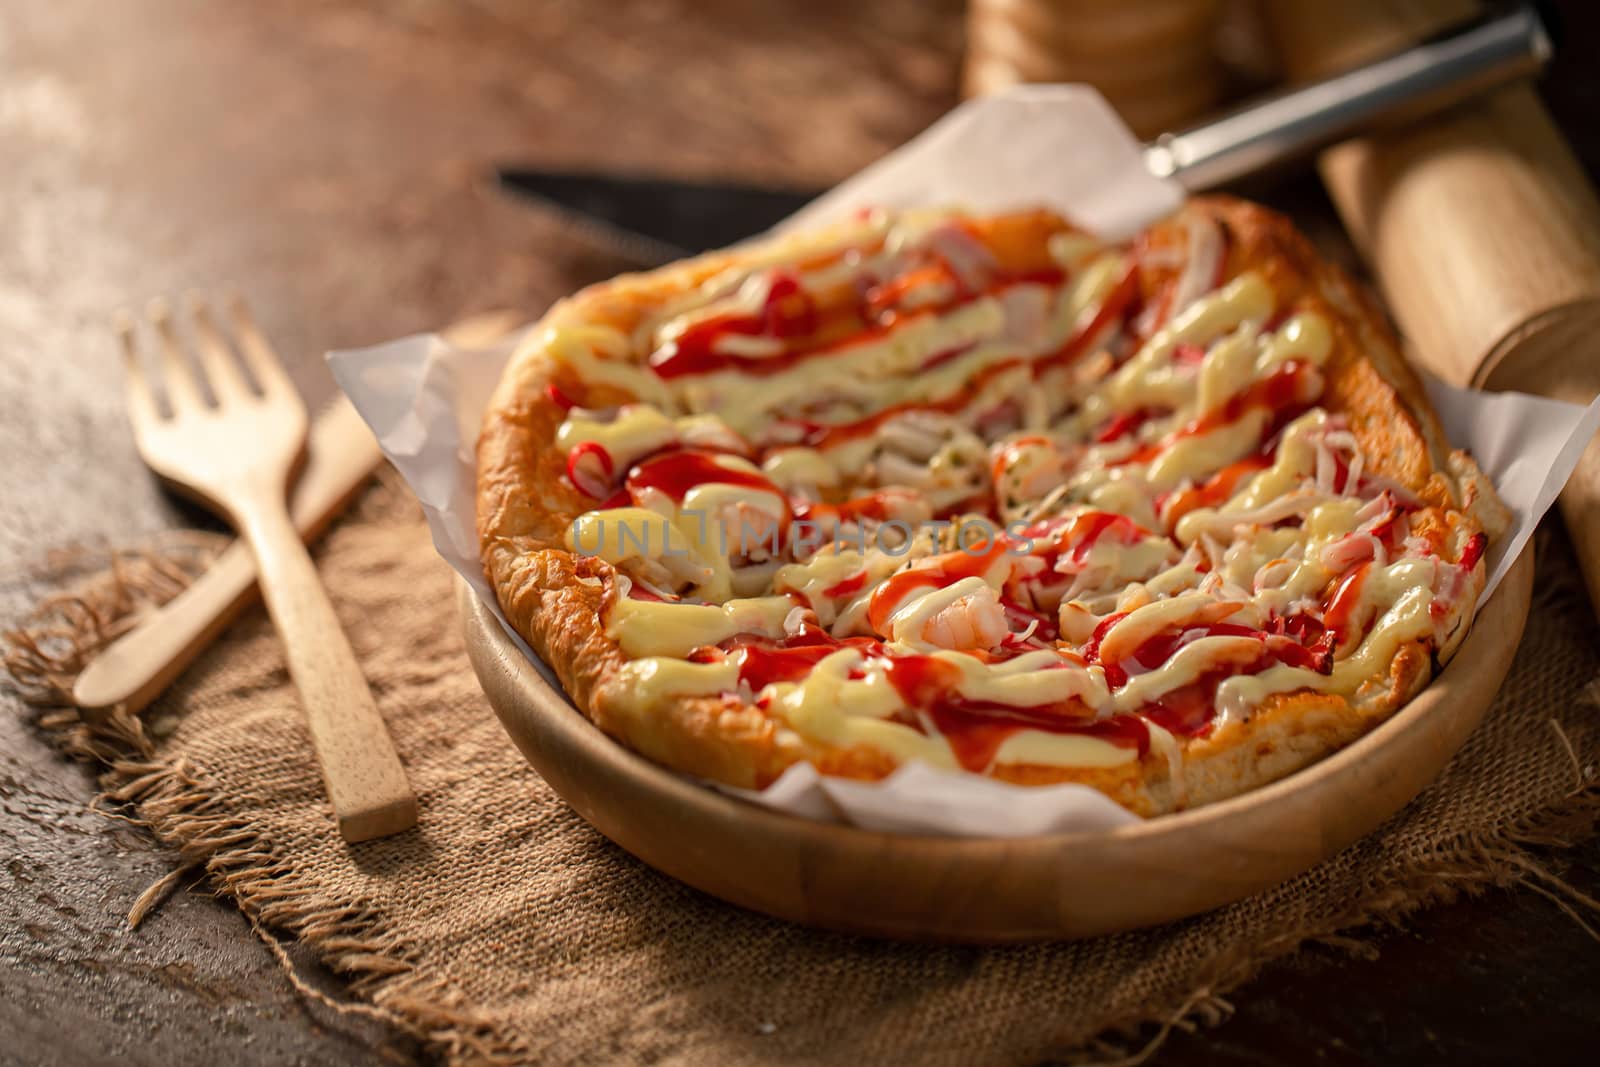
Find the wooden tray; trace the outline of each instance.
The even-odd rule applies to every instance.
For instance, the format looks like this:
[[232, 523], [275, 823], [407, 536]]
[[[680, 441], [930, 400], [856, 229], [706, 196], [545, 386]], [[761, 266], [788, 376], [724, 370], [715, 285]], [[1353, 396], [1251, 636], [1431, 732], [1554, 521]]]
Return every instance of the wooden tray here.
[[1480, 613], [1449, 669], [1397, 715], [1355, 744], [1284, 780], [1227, 801], [1113, 831], [1002, 839], [973, 839], [885, 834], [773, 812], [702, 787], [643, 759], [605, 736], [544, 681], [464, 581], [457, 584], [469, 658], [501, 722], [534, 768], [589, 823], [645, 862], [716, 897], [775, 916], [844, 932], [899, 938], [985, 943], [1085, 937], [1178, 919], [1249, 896], [1305, 870], [1370, 832], [1431, 782], [1485, 714], [1507, 672], [1528, 613], [1534, 569], [1530, 546]]

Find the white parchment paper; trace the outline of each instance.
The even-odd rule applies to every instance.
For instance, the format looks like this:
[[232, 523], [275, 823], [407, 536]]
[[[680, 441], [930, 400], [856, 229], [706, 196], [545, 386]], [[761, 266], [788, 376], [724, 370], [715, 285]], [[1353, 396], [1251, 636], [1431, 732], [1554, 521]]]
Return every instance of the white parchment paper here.
[[[909, 144], [851, 178], [782, 225], [812, 225], [868, 205], [959, 204], [986, 211], [1029, 205], [1048, 205], [1095, 231], [1121, 238], [1178, 207], [1182, 190], [1145, 172], [1139, 144], [1098, 94], [1080, 86], [1031, 86], [964, 104]], [[333, 373], [424, 507], [437, 549], [505, 623], [480, 566], [475, 528], [475, 445], [482, 412], [519, 337], [480, 349], [458, 347], [430, 334], [328, 355]], [[810, 765], [797, 765], [761, 793], [731, 790], [749, 800], [795, 814], [891, 831], [980, 836], [1020, 836], [1057, 831], [1106, 829], [1138, 820], [1095, 789], [1072, 785], [1031, 789], [914, 763], [879, 784], [821, 777]], [[1600, 399], [1587, 408], [1519, 394], [1484, 394], [1434, 382], [1427, 387], [1452, 444], [1470, 450], [1516, 515], [1513, 530], [1490, 550], [1488, 593], [1497, 586], [1570, 475], [1584, 447], [1600, 427]], [[507, 630], [550, 684], [560, 689], [553, 675], [507, 624]]]

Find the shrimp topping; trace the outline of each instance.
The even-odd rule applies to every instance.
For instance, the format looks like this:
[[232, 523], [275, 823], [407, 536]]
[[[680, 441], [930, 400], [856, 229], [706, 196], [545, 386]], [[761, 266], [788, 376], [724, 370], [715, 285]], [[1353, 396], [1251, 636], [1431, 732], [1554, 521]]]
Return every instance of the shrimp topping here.
[[999, 645], [1010, 633], [1005, 612], [997, 593], [981, 577], [966, 577], [944, 588], [933, 590], [906, 603], [890, 617], [889, 626], [894, 641], [923, 650], [942, 649], [959, 650], [989, 649]]

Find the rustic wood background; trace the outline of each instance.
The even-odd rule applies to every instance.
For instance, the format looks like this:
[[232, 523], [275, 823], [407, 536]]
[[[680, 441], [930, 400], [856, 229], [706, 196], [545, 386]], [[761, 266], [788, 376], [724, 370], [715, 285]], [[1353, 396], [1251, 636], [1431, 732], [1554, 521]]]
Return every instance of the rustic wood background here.
[[[813, 186], [840, 178], [912, 135], [954, 102], [962, 32], [957, 0], [668, 0], [594, 4], [576, 0], [277, 0], [273, 4], [184, 0], [19, 0], [0, 8], [0, 619], [12, 617], [41, 592], [31, 576], [51, 545], [125, 543], [172, 526], [210, 524], [159, 491], [132, 452], [108, 315], [154, 295], [230, 282], [244, 289], [312, 405], [331, 395], [321, 351], [384, 339], [494, 306], [539, 310], [556, 296], [629, 265], [591, 236], [492, 191], [486, 170], [497, 161], [627, 167]], [[201, 893], [179, 894], [135, 933], [121, 923], [129, 902], [172, 864], [138, 832], [87, 810], [92, 774], [59, 759], [1, 696], [0, 737], [0, 1063], [408, 1063], [418, 1050], [380, 1027], [305, 1005], [235, 910]], [[1534, 893], [1495, 893], [1428, 912], [1403, 931], [1373, 931], [1362, 954], [1313, 947], [1270, 969], [1238, 995], [1239, 1015], [1219, 1031], [1174, 1037], [1159, 1062], [1243, 1064], [1397, 1060], [1409, 1063], [1587, 1062], [1600, 1021], [1600, 951], [1568, 917]], [[1568, 51], [1543, 90], [1593, 174], [1600, 170], [1600, 77], [1584, 63], [1597, 41], [1594, 13], [1571, 0]], [[1251, 191], [1292, 209], [1331, 245], [1338, 236], [1315, 181], [1302, 177]], [[1600, 882], [1600, 845], [1572, 856], [1571, 881], [1592, 893]]]

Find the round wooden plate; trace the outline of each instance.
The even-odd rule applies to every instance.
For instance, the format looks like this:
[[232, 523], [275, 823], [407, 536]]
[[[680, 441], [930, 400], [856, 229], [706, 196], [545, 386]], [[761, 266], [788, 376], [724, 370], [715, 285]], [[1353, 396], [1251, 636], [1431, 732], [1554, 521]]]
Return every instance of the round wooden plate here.
[[992, 839], [897, 835], [817, 822], [764, 809], [695, 784], [613, 743], [545, 682], [466, 584], [457, 583], [469, 658], [501, 722], [534, 768], [591, 825], [645, 862], [716, 897], [775, 916], [848, 933], [980, 943], [1085, 937], [1178, 919], [1243, 898], [1289, 878], [1356, 841], [1406, 804], [1437, 775], [1485, 714], [1509, 668], [1529, 610], [1533, 571], [1531, 546], [1490, 599], [1447, 670], [1398, 714], [1360, 741], [1288, 778], [1224, 802], [1110, 831]]

